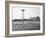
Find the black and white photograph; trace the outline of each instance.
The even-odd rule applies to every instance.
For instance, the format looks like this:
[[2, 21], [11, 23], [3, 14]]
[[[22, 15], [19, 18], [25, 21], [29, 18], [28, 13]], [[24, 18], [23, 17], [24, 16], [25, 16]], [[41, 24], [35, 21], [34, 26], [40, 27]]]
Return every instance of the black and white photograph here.
[[33, 30], [40, 30], [40, 7], [28, 7], [18, 6], [14, 6], [12, 10], [13, 10], [12, 17], [12, 31], [20, 31]]

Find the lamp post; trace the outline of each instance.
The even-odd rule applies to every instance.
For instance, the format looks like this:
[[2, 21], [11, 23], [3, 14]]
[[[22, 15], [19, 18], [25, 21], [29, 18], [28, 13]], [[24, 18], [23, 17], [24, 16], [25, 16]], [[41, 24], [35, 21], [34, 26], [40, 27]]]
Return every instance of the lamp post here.
[[24, 10], [22, 10], [22, 17], [24, 21]]
[[24, 26], [24, 11], [26, 10], [23, 9], [21, 10], [22, 12], [23, 24]]

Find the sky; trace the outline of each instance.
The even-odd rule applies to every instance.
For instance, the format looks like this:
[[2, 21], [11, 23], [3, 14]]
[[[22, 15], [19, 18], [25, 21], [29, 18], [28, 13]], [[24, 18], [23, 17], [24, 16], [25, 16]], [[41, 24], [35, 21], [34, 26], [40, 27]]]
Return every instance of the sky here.
[[[13, 11], [12, 15], [12, 19], [23, 19], [23, 12], [24, 14], [24, 18], [27, 19], [32, 18], [30, 17], [35, 17], [39, 16], [40, 18], [40, 7], [25, 7], [15, 6], [14, 8], [13, 6], [13, 9], [12, 13]], [[22, 11], [23, 9], [24, 11], [25, 12]]]

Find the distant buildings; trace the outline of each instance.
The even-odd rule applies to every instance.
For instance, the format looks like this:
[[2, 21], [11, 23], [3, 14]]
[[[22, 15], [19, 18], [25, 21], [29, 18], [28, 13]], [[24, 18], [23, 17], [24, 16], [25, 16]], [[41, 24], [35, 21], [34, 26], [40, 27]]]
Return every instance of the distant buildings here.
[[40, 21], [40, 17], [31, 17], [30, 20], [33, 21]]
[[15, 19], [11, 21], [40, 21], [40, 17], [38, 16], [36, 17], [32, 17], [28, 19]]

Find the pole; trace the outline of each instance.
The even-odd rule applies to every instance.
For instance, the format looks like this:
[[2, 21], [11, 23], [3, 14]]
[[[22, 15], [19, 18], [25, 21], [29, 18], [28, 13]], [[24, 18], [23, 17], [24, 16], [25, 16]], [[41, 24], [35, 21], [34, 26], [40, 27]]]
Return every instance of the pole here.
[[24, 25], [24, 10], [22, 10], [22, 14], [23, 22], [23, 27]]

